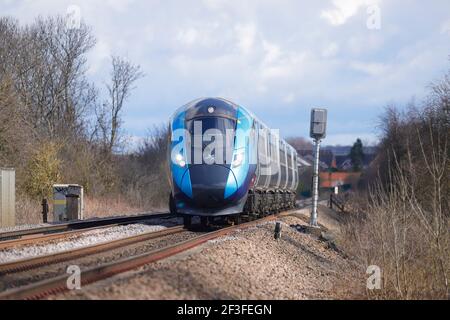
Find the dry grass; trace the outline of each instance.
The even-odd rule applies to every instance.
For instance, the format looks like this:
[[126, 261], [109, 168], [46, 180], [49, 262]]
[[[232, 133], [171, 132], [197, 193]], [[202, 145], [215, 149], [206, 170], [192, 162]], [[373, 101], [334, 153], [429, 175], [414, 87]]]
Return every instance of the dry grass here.
[[134, 205], [128, 201], [119, 196], [120, 197], [102, 198], [95, 198], [85, 197], [85, 219], [97, 217], [106, 217], [124, 215], [131, 215], [139, 213], [157, 211], [156, 209], [150, 208], [146, 208], [139, 206]]
[[364, 206], [360, 206], [363, 202], [360, 197], [354, 201], [352, 207], [354, 211], [348, 216], [340, 238], [340, 244], [348, 254], [356, 258], [363, 274], [369, 265], [380, 266], [382, 274], [382, 286], [380, 290], [366, 290], [366, 297], [373, 299], [448, 299], [449, 295], [448, 279], [450, 268], [450, 234], [449, 229], [450, 221], [447, 215], [442, 212], [437, 212], [430, 207], [419, 204], [414, 197], [409, 185], [404, 182], [388, 192], [380, 188], [372, 191]]
[[42, 207], [40, 201], [33, 200], [28, 197], [24, 196], [18, 196], [16, 203], [16, 225], [33, 224], [37, 224], [42, 223]]
[[[85, 197], [85, 219], [100, 217], [107, 217], [125, 215], [132, 215], [145, 212], [166, 212], [167, 208], [164, 207], [158, 208], [145, 207], [134, 205], [125, 199], [119, 196], [120, 197], [102, 198]], [[43, 222], [41, 201], [33, 200], [27, 196], [19, 195], [16, 204], [16, 225], [34, 224], [38, 224]], [[53, 208], [51, 202], [49, 205], [48, 221], [52, 223], [53, 215]]]

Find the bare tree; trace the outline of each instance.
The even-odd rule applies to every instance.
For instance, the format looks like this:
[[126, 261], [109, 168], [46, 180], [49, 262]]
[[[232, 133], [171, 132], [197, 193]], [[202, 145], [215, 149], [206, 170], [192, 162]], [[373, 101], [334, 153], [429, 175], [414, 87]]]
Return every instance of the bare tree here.
[[134, 83], [139, 79], [144, 76], [139, 65], [134, 65], [126, 59], [116, 56], [112, 56], [111, 82], [106, 85], [108, 96], [108, 100], [103, 103], [103, 105], [97, 108], [97, 119], [101, 137], [106, 151], [111, 154], [118, 145], [119, 143], [119, 136], [122, 123], [121, 114], [126, 100], [134, 88]]
[[312, 143], [308, 140], [302, 137], [288, 137], [286, 140], [287, 142], [297, 150], [300, 151], [309, 151], [313, 149], [313, 147]]
[[447, 103], [450, 84], [446, 75], [442, 80], [432, 85], [430, 94], [420, 108], [412, 104], [403, 112], [392, 106], [387, 109], [383, 117], [382, 135], [375, 168], [377, 174], [371, 182], [366, 204], [357, 215], [353, 215], [345, 233], [349, 242], [346, 247], [363, 263], [364, 269], [369, 265], [379, 265], [383, 271], [383, 285], [380, 291], [367, 291], [370, 297], [411, 299], [424, 298], [434, 298], [449, 299], [450, 255], [450, 167], [450, 124], [448, 120]]
[[86, 54], [94, 46], [95, 42], [89, 27], [82, 23], [78, 29], [68, 29], [66, 18], [58, 17], [38, 18], [33, 24], [26, 26], [21, 30], [14, 62], [12, 69], [16, 79], [16, 87], [23, 103], [30, 113], [30, 119], [43, 136], [52, 139], [74, 136], [82, 134], [86, 114], [92, 106], [96, 96], [96, 91], [86, 78]]

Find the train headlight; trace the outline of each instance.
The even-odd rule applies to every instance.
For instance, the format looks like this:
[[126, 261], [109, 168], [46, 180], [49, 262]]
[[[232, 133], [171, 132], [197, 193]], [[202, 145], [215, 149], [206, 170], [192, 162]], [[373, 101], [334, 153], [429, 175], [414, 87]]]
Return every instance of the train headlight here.
[[184, 167], [186, 166], [186, 162], [184, 158], [181, 154], [177, 154], [175, 157], [176, 162], [180, 167]]
[[243, 153], [246, 151], [242, 150], [237, 150], [239, 151], [236, 151], [233, 157], [232, 166], [233, 167], [238, 167], [243, 163], [245, 154]]

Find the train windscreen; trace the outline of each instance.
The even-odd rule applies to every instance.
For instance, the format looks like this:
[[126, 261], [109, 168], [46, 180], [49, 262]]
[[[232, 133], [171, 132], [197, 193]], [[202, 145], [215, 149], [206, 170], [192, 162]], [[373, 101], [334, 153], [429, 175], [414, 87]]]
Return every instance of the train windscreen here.
[[193, 157], [192, 159], [195, 164], [205, 163], [210, 164], [214, 163], [219, 164], [226, 164], [230, 163], [234, 146], [234, 137], [236, 126], [236, 121], [231, 119], [219, 117], [203, 117], [190, 120], [187, 123], [187, 127], [191, 136], [191, 150]]

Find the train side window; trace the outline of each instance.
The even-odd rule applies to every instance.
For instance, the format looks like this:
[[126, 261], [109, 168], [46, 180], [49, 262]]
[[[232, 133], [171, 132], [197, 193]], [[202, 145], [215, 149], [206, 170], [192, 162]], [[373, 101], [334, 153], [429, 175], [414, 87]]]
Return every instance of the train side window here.
[[282, 143], [280, 143], [280, 155], [281, 153], [280, 161], [285, 167], [286, 165], [286, 158], [285, 149], [285, 145], [282, 141]]
[[258, 141], [259, 145], [258, 147], [260, 156], [261, 155], [265, 155], [266, 139], [264, 132], [262, 129], [260, 129], [259, 134], [259, 139]]

